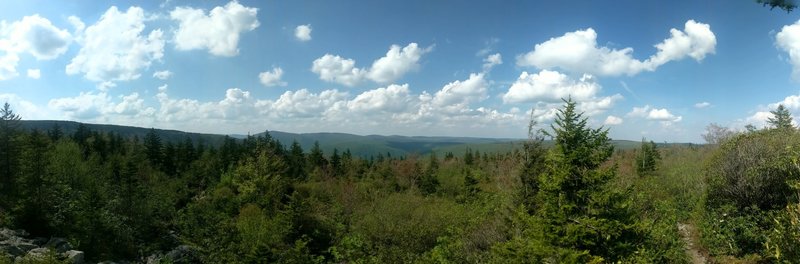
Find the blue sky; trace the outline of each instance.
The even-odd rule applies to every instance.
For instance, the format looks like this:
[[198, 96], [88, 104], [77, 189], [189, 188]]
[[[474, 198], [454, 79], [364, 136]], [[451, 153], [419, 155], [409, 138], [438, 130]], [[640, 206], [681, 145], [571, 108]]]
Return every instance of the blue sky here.
[[741, 130], [747, 123], [763, 127], [771, 109], [784, 103], [796, 116], [800, 115], [800, 13], [771, 10], [752, 1], [502, 1], [302, 1], [90, 1], [31, 1], [6, 1], [0, 5], [0, 101], [8, 101], [24, 119], [58, 119], [229, 134], [257, 133], [266, 130], [438, 136], [525, 137], [527, 122], [533, 117], [542, 127], [550, 123], [562, 97], [573, 96], [594, 126], [608, 126], [612, 138], [637, 140], [643, 137], [657, 141], [702, 142], [701, 136], [709, 122]]

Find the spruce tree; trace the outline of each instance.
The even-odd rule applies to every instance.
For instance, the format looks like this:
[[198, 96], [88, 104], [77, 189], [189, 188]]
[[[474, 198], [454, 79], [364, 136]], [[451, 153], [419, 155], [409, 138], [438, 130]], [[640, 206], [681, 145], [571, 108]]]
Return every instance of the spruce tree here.
[[624, 195], [614, 191], [607, 185], [616, 175], [616, 166], [603, 166], [613, 153], [613, 149], [607, 129], [600, 128], [594, 129], [588, 126], [586, 117], [576, 111], [576, 102], [570, 99], [565, 100], [564, 108], [558, 110], [555, 121], [551, 126], [552, 132], [543, 132], [554, 139], [555, 146], [548, 153], [545, 170], [539, 178], [538, 207], [536, 217], [542, 225], [547, 242], [558, 249], [562, 255], [583, 255], [582, 261], [593, 261], [599, 258], [609, 262], [616, 262], [635, 249], [631, 240], [635, 237], [632, 226], [633, 218], [626, 206]]
[[20, 149], [17, 138], [21, 124], [19, 115], [15, 114], [8, 103], [5, 103], [0, 111], [0, 200], [4, 200], [8, 201], [8, 195], [13, 194], [13, 185], [15, 174], [18, 169], [18, 158]]
[[792, 122], [792, 118], [791, 114], [788, 110], [784, 105], [780, 104], [776, 109], [769, 112], [774, 116], [769, 118], [768, 117], [768, 122], [773, 128], [780, 129], [789, 128], [793, 128]]
[[636, 171], [639, 176], [643, 176], [648, 175], [656, 171], [657, 167], [657, 163], [661, 158], [659, 153], [657, 149], [657, 145], [651, 140], [648, 144], [643, 138], [640, 150], [635, 159], [635, 163]]

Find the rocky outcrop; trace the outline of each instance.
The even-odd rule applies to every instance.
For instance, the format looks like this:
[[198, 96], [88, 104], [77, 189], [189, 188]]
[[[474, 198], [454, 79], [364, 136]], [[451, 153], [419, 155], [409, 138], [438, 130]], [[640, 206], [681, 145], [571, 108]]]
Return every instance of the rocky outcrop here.
[[[0, 228], [0, 258], [5, 258], [13, 263], [47, 262], [49, 260], [55, 260], [73, 264], [81, 264], [86, 263], [84, 252], [74, 249], [67, 239], [58, 237], [46, 238], [39, 237], [28, 239], [29, 234], [23, 230], [13, 230], [6, 228]], [[122, 261], [118, 262], [110, 261], [104, 261], [99, 263], [109, 264], [124, 263], [140, 263], [144, 264], [169, 263], [181, 264], [196, 263], [200, 263], [198, 252], [194, 248], [185, 245], [181, 245], [165, 253], [156, 253], [137, 261]], [[3, 263], [3, 259], [0, 259], [0, 263]]]
[[21, 262], [25, 260], [44, 260], [53, 258], [60, 261], [65, 261], [66, 263], [79, 264], [85, 264], [83, 251], [73, 250], [71, 245], [66, 239], [55, 237], [49, 239], [41, 238], [27, 239], [28, 233], [23, 230], [13, 230], [5, 228], [0, 228], [0, 257], [4, 257], [15, 262]]

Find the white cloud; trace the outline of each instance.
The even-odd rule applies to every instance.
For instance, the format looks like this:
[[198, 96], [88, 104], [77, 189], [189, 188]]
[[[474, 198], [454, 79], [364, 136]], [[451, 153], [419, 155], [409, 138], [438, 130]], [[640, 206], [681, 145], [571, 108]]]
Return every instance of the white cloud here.
[[626, 114], [630, 117], [637, 117], [644, 118], [648, 120], [660, 121], [669, 122], [679, 122], [682, 120], [682, 116], [677, 116], [671, 113], [665, 108], [659, 109], [647, 105], [643, 107], [634, 107], [630, 113]]
[[708, 24], [698, 23], [693, 20], [688, 20], [685, 24], [684, 30], [670, 29], [671, 36], [655, 46], [659, 51], [644, 62], [633, 58], [633, 48], [613, 49], [606, 47], [597, 47], [597, 33], [591, 28], [568, 33], [536, 45], [533, 51], [517, 57], [517, 65], [522, 66], [534, 66], [541, 69], [551, 69], [558, 68], [572, 72], [611, 76], [625, 75], [635, 75], [642, 71], [653, 71], [660, 66], [668, 62], [682, 59], [688, 56], [698, 61], [702, 60], [706, 55], [715, 53], [716, 38]]
[[705, 102], [701, 102], [694, 104], [694, 107], [699, 109], [706, 108], [711, 106], [711, 103], [707, 102], [703, 101]]
[[38, 69], [28, 69], [27, 72], [27, 77], [33, 79], [39, 79], [41, 76], [41, 71]]
[[82, 46], [79, 52], [66, 67], [67, 74], [83, 73], [88, 80], [99, 82], [110, 81], [128, 81], [140, 78], [140, 70], [150, 66], [152, 62], [160, 60], [163, 56], [164, 41], [163, 32], [159, 29], [151, 30], [148, 35], [143, 35], [145, 18], [143, 9], [136, 7], [130, 7], [126, 12], [122, 13], [112, 5], [95, 24], [88, 27], [78, 41]]
[[174, 40], [177, 50], [183, 50], [208, 49], [210, 54], [218, 56], [234, 56], [239, 54], [238, 44], [240, 36], [243, 32], [254, 30], [260, 25], [257, 16], [257, 8], [246, 7], [240, 4], [236, 1], [231, 1], [223, 7], [219, 6], [215, 7], [206, 15], [205, 10], [186, 7], [176, 7], [170, 14], [171, 19], [179, 21], [179, 27], [175, 32]]
[[757, 111], [752, 115], [737, 123], [741, 123], [741, 127], [749, 124], [754, 126], [757, 127], [767, 127], [768, 125], [768, 120], [769, 118], [773, 118], [774, 116], [771, 112], [767, 111]]
[[484, 72], [487, 72], [495, 66], [499, 65], [503, 63], [501, 54], [500, 53], [496, 53], [486, 57], [483, 61], [484, 62], [483, 67]]
[[300, 41], [309, 41], [313, 38], [311, 37], [312, 29], [312, 28], [310, 24], [306, 24], [308, 25], [300, 25], [295, 28], [295, 37]]
[[424, 48], [419, 48], [417, 43], [411, 43], [402, 48], [397, 45], [392, 45], [384, 57], [375, 60], [370, 69], [364, 69], [355, 67], [355, 60], [343, 58], [337, 55], [326, 54], [313, 62], [311, 71], [319, 75], [321, 80], [339, 83], [348, 86], [354, 86], [360, 83], [366, 78], [378, 83], [388, 83], [398, 79], [407, 73], [418, 68], [421, 56], [431, 51], [433, 47]]
[[442, 107], [451, 106], [455, 105], [459, 107], [465, 107], [468, 103], [482, 100], [486, 98], [488, 84], [484, 77], [483, 73], [478, 74], [472, 73], [468, 79], [463, 81], [457, 80], [447, 84], [441, 90], [437, 91], [432, 99], [432, 103], [437, 106]]
[[418, 62], [422, 55], [431, 51], [433, 47], [423, 48], [419, 48], [417, 43], [411, 43], [401, 49], [401, 47], [397, 45], [392, 45], [385, 56], [373, 62], [372, 66], [367, 75], [367, 77], [376, 82], [381, 83], [387, 83], [398, 79], [410, 71], [417, 69], [419, 66]]
[[563, 98], [571, 97], [577, 100], [585, 100], [593, 97], [600, 91], [601, 87], [594, 79], [591, 75], [584, 75], [581, 79], [577, 80], [572, 79], [568, 76], [555, 71], [543, 70], [538, 73], [530, 74], [527, 72], [523, 72], [503, 96], [503, 101], [507, 103], [518, 103], [539, 101], [558, 102]]
[[110, 113], [114, 108], [111, 104], [111, 98], [104, 92], [94, 93], [96, 92], [81, 92], [78, 96], [62, 98], [51, 99], [48, 105], [53, 108], [63, 112], [69, 117], [81, 120], [88, 120], [99, 117], [106, 113]]
[[158, 71], [154, 72], [153, 77], [161, 80], [165, 80], [170, 78], [173, 74], [171, 71], [167, 70], [162, 70], [164, 71]]
[[272, 67], [274, 68], [270, 71], [261, 72], [259, 75], [259, 79], [262, 85], [269, 87], [276, 86], [285, 86], [288, 84], [281, 80], [283, 74], [283, 70], [279, 67]]
[[623, 123], [623, 119], [622, 118], [611, 115], [609, 115], [605, 120], [603, 123], [605, 125], [618, 125]]
[[326, 54], [324, 56], [317, 59], [313, 62], [311, 71], [319, 75], [321, 80], [339, 83], [348, 86], [352, 86], [356, 85], [362, 81], [366, 73], [364, 70], [355, 67], [355, 61], [351, 59], [344, 59], [343, 57]]
[[38, 106], [33, 103], [22, 98], [14, 94], [4, 93], [6, 94], [0, 94], [0, 105], [4, 103], [9, 103], [13, 112], [20, 116], [23, 120], [50, 119], [48, 120], [56, 119], [53, 114]]
[[56, 27], [47, 19], [37, 15], [25, 16], [20, 20], [9, 23], [4, 20], [0, 22], [0, 52], [5, 53], [0, 58], [0, 80], [5, 80], [13, 78], [19, 75], [16, 68], [20, 60], [19, 54], [27, 52], [32, 55], [38, 60], [47, 60], [54, 59], [66, 52], [72, 40], [71, 34], [67, 31]]
[[799, 20], [793, 24], [783, 26], [781, 31], [776, 34], [776, 45], [782, 50], [788, 53], [789, 57], [789, 61], [793, 67], [792, 77], [800, 81], [800, 20]]
[[8, 24], [4, 21], [0, 27], [1, 36], [0, 43], [0, 49], [15, 53], [28, 52], [39, 60], [46, 60], [53, 59], [66, 52], [68, 45], [72, 42], [72, 37], [68, 31], [56, 27], [47, 19], [38, 15], [26, 16], [21, 20]]
[[494, 37], [489, 39], [484, 42], [484, 48], [483, 48], [477, 52], [476, 51], [476, 56], [481, 57], [485, 56], [492, 52], [495, 48], [496, 45], [500, 42], [500, 38], [494, 38]]
[[332, 90], [325, 90], [318, 94], [313, 93], [304, 88], [296, 91], [286, 91], [275, 101], [261, 101], [257, 104], [261, 111], [273, 115], [278, 118], [302, 118], [323, 117], [325, 112], [338, 102], [344, 102], [347, 98], [347, 94], [334, 89]]
[[14, 53], [10, 53], [6, 52], [6, 54], [0, 57], [0, 81], [10, 79], [15, 77], [19, 75], [16, 69], [16, 67], [19, 61], [19, 57]]
[[410, 91], [407, 84], [399, 85], [392, 84], [385, 88], [379, 88], [361, 93], [346, 104], [350, 110], [364, 113], [388, 112], [393, 113], [402, 112], [408, 110], [410, 104], [413, 100], [413, 96], [410, 95]]

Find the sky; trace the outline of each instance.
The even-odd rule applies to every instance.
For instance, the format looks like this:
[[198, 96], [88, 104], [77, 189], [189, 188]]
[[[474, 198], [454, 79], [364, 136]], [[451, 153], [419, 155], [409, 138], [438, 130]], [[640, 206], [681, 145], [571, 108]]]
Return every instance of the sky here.
[[0, 2], [0, 103], [7, 101], [24, 120], [69, 120], [92, 123], [127, 125], [219, 134], [252, 134], [270, 130], [293, 132], [340, 132], [364, 135], [450, 136], [525, 138], [529, 121], [548, 128], [566, 97], [573, 99], [592, 127], [606, 127], [613, 139], [701, 143], [705, 127], [712, 122], [738, 130], [749, 124], [764, 128], [772, 110], [780, 103], [800, 118], [800, 13], [762, 7], [754, 1], [429, 1], [180, 1], [26, 1]]

